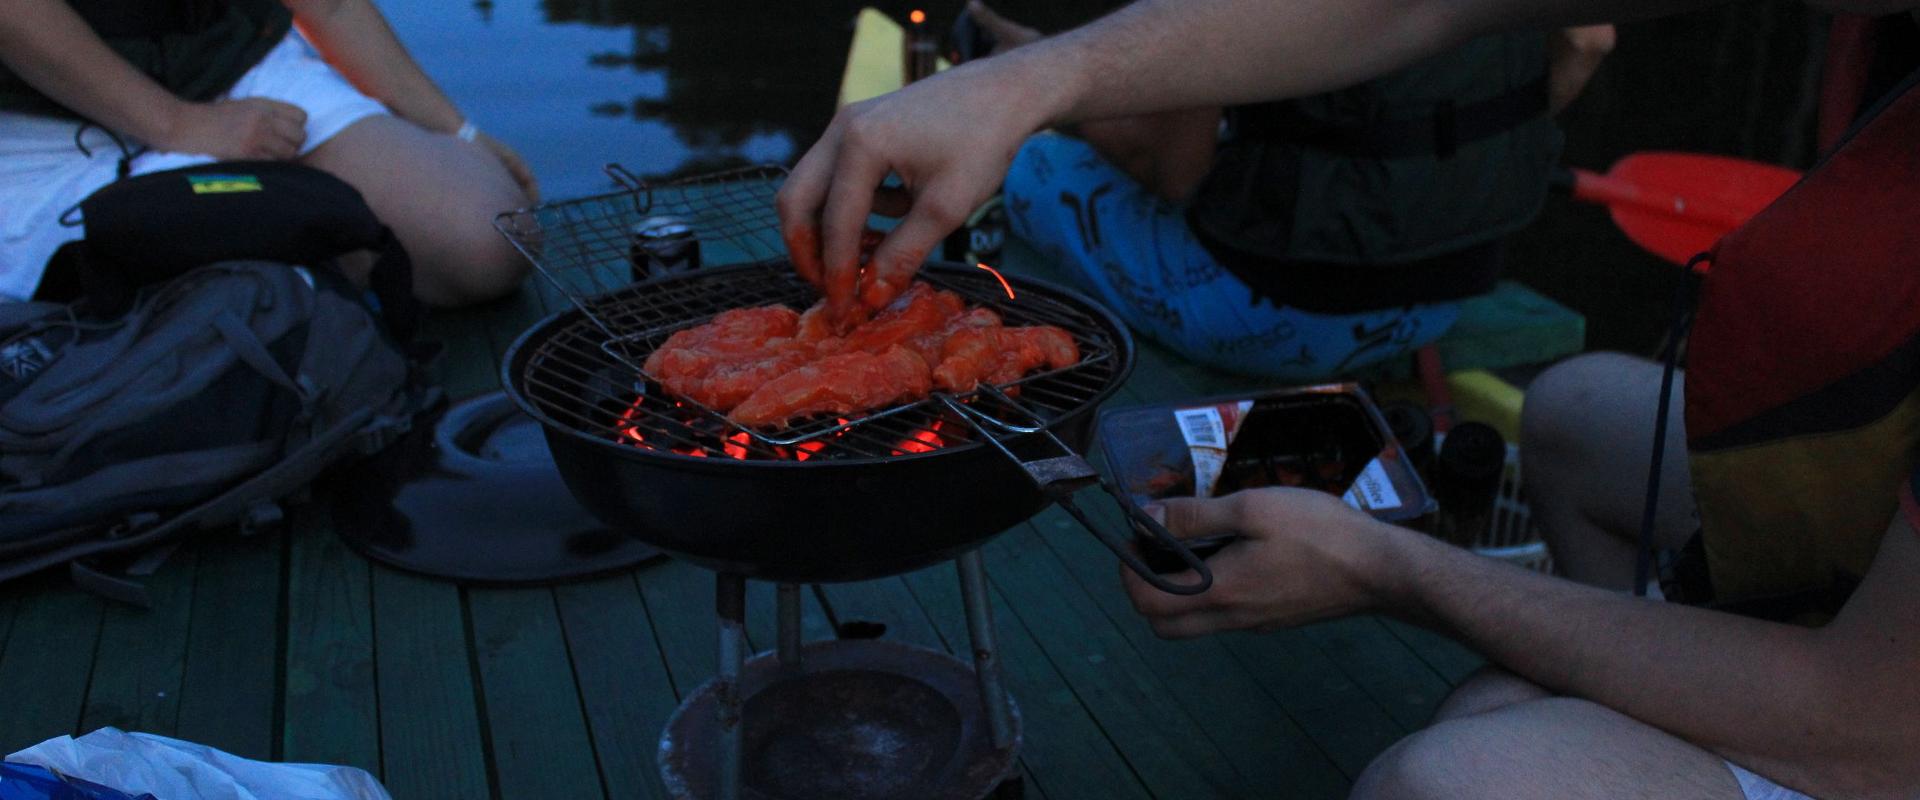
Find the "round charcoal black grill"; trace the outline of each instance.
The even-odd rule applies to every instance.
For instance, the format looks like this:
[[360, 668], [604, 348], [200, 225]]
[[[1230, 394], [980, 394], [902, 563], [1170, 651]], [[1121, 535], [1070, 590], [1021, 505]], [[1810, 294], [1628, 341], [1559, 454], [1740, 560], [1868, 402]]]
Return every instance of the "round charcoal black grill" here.
[[1103, 308], [1069, 291], [1032, 279], [1012, 278], [1013, 299], [991, 273], [955, 265], [930, 265], [922, 279], [999, 311], [1010, 325], [1051, 324], [1071, 332], [1083, 352], [1080, 363], [960, 398], [933, 398], [852, 418], [810, 419], [777, 434], [738, 427], [710, 410], [666, 393], [634, 368], [667, 336], [731, 308], [779, 303], [804, 310], [818, 295], [783, 260], [702, 271], [636, 286], [595, 299], [593, 308], [553, 315], [519, 338], [505, 361], [507, 392], [542, 424], [563, 476], [580, 500], [599, 517], [672, 554], [720, 571], [773, 580], [805, 582], [858, 580], [903, 572], [946, 559], [1037, 513], [1050, 499], [1021, 462], [1048, 460], [1045, 437], [1010, 433], [992, 422], [1043, 428], [1070, 450], [1082, 451], [1090, 440], [1094, 408], [1117, 389], [1132, 367], [1133, 345], [1124, 327]]
[[[543, 320], [516, 340], [503, 365], [506, 392], [541, 425], [561, 476], [584, 506], [606, 523], [675, 556], [715, 570], [720, 671], [685, 700], [662, 736], [659, 755], [662, 781], [675, 798], [847, 797], [971, 800], [1013, 787], [1022, 736], [1018, 709], [1001, 684], [986, 577], [977, 545], [1053, 503], [1063, 506], [1143, 578], [1169, 592], [1195, 593], [1211, 584], [1209, 570], [1079, 456], [1091, 439], [1094, 411], [1130, 374], [1134, 352], [1128, 332], [1108, 311], [1072, 292], [1032, 279], [1009, 279], [958, 264], [930, 264], [920, 278], [997, 311], [1009, 325], [1055, 325], [1074, 336], [1083, 358], [1072, 366], [955, 396], [947, 395], [858, 415], [802, 420], [782, 431], [745, 430], [709, 408], [663, 391], [640, 366], [668, 336], [730, 309], [776, 303], [803, 310], [818, 298], [780, 254], [771, 198], [785, 172], [764, 167], [651, 186], [610, 168], [626, 191], [503, 214], [495, 224], [576, 307]], [[898, 643], [855, 640], [802, 644], [800, 583], [859, 580], [904, 572], [949, 559], [957, 565], [973, 663]], [[751, 263], [692, 271], [629, 286], [628, 229], [664, 214], [689, 222], [708, 250]], [[1151, 573], [1119, 533], [1097, 529], [1074, 504], [1075, 491], [1097, 484], [1122, 504], [1133, 529], [1158, 538], [1198, 575], [1183, 585]], [[774, 653], [746, 658], [744, 585], [748, 577], [778, 582], [779, 645]]]

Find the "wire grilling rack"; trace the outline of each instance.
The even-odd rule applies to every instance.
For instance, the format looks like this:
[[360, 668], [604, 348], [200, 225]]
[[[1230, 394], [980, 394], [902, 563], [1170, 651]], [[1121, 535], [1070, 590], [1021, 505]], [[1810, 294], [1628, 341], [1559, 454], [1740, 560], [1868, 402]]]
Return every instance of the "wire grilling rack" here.
[[[678, 271], [690, 255], [692, 267], [756, 262], [784, 258], [785, 248], [780, 238], [773, 198], [787, 174], [784, 168], [767, 164], [658, 183], [643, 181], [618, 164], [608, 164], [605, 172], [623, 188], [606, 194], [546, 204], [498, 215], [493, 224], [557, 290], [612, 337], [630, 336], [637, 331], [620, 330], [601, 303], [608, 295], [641, 281], [660, 276], [662, 269]], [[662, 264], [650, 247], [680, 248], [680, 264]]]

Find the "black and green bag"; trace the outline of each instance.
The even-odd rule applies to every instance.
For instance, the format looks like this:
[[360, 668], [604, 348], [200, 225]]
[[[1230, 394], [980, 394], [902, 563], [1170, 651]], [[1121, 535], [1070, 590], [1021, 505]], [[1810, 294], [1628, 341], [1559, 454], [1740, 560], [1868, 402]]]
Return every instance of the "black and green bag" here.
[[[89, 293], [70, 302], [0, 303], [0, 581], [65, 563], [84, 587], [138, 602], [140, 589], [102, 566], [107, 555], [144, 553], [193, 532], [239, 523], [249, 531], [279, 519], [279, 501], [300, 492], [325, 468], [384, 447], [438, 397], [422, 385], [406, 339], [412, 325], [407, 272], [405, 253], [351, 187], [324, 173], [284, 162], [217, 164], [149, 175], [110, 185], [84, 202], [88, 238], [60, 269], [77, 269]], [[331, 266], [335, 256], [374, 248], [380, 310]]]

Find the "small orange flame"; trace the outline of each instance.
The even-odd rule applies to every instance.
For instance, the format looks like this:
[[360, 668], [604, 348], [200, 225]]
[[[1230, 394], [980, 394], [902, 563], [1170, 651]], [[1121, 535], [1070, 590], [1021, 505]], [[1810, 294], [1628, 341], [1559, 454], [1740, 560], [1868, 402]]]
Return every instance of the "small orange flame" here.
[[924, 23], [926, 19], [926, 15], [923, 10], [915, 9], [910, 12], [909, 17], [910, 22], [915, 25], [919, 25]]
[[746, 460], [748, 456], [747, 444], [752, 440], [748, 433], [742, 432], [729, 436], [723, 447], [725, 453], [728, 457], [738, 460]]
[[985, 263], [977, 263], [976, 266], [991, 273], [1001, 284], [1009, 299], [1015, 299], [1015, 293], [1006, 279], [995, 269]]

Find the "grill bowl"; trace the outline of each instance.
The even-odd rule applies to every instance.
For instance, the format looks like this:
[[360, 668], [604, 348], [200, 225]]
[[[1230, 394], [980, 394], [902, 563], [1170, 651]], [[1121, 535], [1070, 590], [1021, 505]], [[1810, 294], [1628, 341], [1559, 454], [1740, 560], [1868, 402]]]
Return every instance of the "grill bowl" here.
[[[533, 379], [529, 374], [554, 371], [554, 343], [591, 325], [577, 309], [550, 316], [516, 339], [503, 364], [505, 390], [521, 408], [541, 423], [560, 473], [577, 499], [603, 521], [682, 559], [710, 568], [768, 580], [795, 582], [855, 581], [905, 572], [953, 557], [1039, 512], [1048, 501], [1019, 467], [984, 441], [960, 443], [923, 453], [786, 460], [745, 460], [692, 456], [624, 444], [617, 432], [578, 422], [611, 414], [587, 392]], [[1008, 276], [1019, 300], [1007, 302], [990, 275], [956, 264], [930, 264], [922, 273], [928, 280], [999, 308], [1015, 324], [1023, 307], [1070, 313], [1084, 351], [1105, 353], [1099, 361], [1024, 392], [1035, 399], [1061, 384], [1081, 387], [1077, 394], [1054, 405], [1032, 403], [1055, 436], [1082, 453], [1092, 440], [1094, 411], [1130, 374], [1134, 356], [1132, 338], [1113, 314], [1077, 293], [1038, 280]], [[660, 312], [698, 322], [719, 309], [768, 301], [738, 298], [735, 286], [753, 284], [799, 306], [812, 301], [814, 292], [778, 262], [702, 270], [632, 287], [619, 293], [675, 297], [675, 305]], [[852, 426], [847, 434], [935, 414], [928, 405]], [[573, 365], [582, 386], [601, 368], [627, 369], [610, 354], [604, 362]]]

